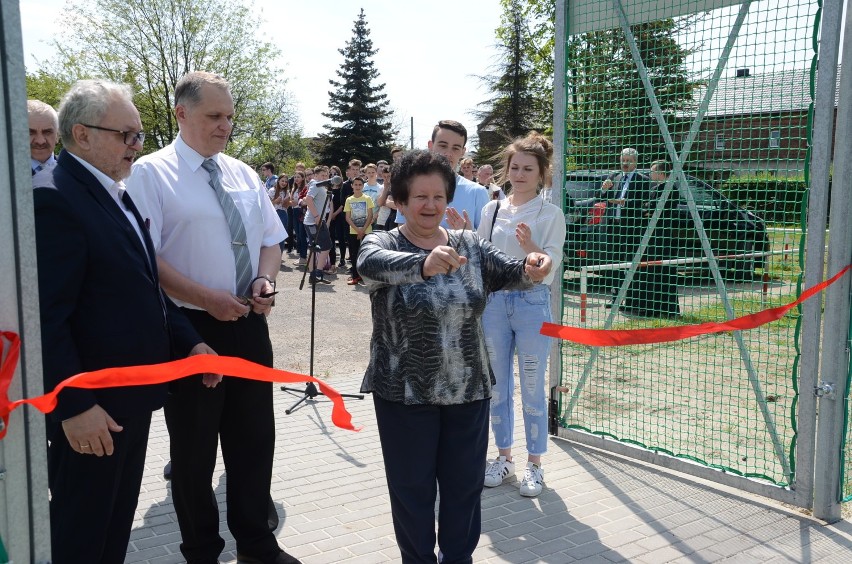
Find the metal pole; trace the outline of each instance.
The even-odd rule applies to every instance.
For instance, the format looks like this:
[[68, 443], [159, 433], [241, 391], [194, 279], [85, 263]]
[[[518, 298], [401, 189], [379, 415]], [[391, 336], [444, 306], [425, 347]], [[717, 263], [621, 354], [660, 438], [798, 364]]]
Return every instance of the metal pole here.
[[[830, 388], [820, 386], [826, 393], [820, 397], [814, 463], [814, 516], [831, 523], [841, 519], [842, 475], [841, 459], [847, 406], [847, 382], [849, 366], [849, 352], [846, 347], [849, 336], [851, 276], [847, 275], [826, 290], [824, 320], [826, 337], [823, 341], [820, 376], [821, 382], [833, 387], [834, 394], [829, 393]], [[831, 232], [829, 243], [827, 270], [829, 275], [835, 274], [852, 261], [852, 222], [848, 221], [848, 215], [852, 210], [852, 187], [849, 180], [852, 173], [852, 161], [848, 158], [852, 147], [852, 73], [848, 67], [841, 70], [840, 97], [837, 107], [837, 126], [834, 140], [835, 170], [831, 195]], [[852, 39], [848, 33], [852, 28], [852, 13], [847, 9], [843, 51], [845, 61], [852, 61]], [[835, 65], [828, 67], [821, 65], [820, 76], [825, 70], [827, 75], [834, 76]], [[831, 127], [821, 130], [815, 122], [814, 131], [832, 131]], [[811, 389], [802, 386], [802, 395], [809, 394]], [[833, 98], [835, 85], [832, 81], [830, 92]], [[842, 10], [841, 1], [837, 0], [837, 9]], [[822, 22], [827, 22], [828, 14], [824, 14]], [[833, 110], [834, 102], [825, 105]], [[809, 255], [809, 264], [815, 259]], [[810, 252], [811, 244], [809, 236], [808, 247]], [[819, 84], [822, 88], [822, 75]], [[819, 308], [819, 301], [814, 307]]]
[[[829, 172], [832, 159], [832, 146], [836, 105], [835, 98], [842, 20], [843, 0], [823, 0], [819, 49], [819, 70], [813, 107], [813, 119], [808, 203], [804, 285], [810, 288], [824, 280], [825, 235], [827, 222]], [[814, 506], [816, 496], [820, 498], [821, 514], [826, 515], [828, 492], [815, 493], [817, 471], [815, 467], [817, 402], [813, 392], [817, 383], [820, 355], [822, 305], [821, 300], [811, 300], [801, 306], [801, 361], [799, 367], [798, 426], [796, 487], [805, 497], [805, 507]], [[836, 153], [841, 156], [836, 165], [843, 166], [848, 160], [848, 154]], [[849, 38], [847, 33], [844, 48], [849, 55]], [[836, 221], [832, 228], [841, 228], [844, 221]], [[841, 208], [834, 208], [835, 215], [841, 213]], [[842, 180], [841, 176], [834, 174], [835, 179]], [[829, 333], [831, 339], [837, 335]]]
[[410, 119], [410, 149], [413, 150], [414, 148], [414, 125], [413, 116], [411, 116]]
[[[565, 123], [566, 101], [566, 4], [565, 0], [557, 0], [555, 15], [554, 75], [553, 90], [554, 109], [553, 114], [553, 137], [554, 151], [552, 183], [552, 202], [562, 207], [565, 212], [564, 195], [566, 148], [566, 130]], [[552, 266], [557, 270], [554, 279], [554, 289], [551, 293], [552, 318], [556, 321], [561, 321], [563, 317], [564, 291], [564, 265], [562, 260]], [[560, 385], [562, 378], [562, 368], [561, 341], [553, 338], [551, 347], [549, 369], [549, 390]], [[560, 402], [554, 402], [558, 409]], [[552, 419], [558, 414], [551, 414]]]
[[[26, 93], [19, 6], [18, 0], [1, 0], [0, 5], [0, 30], [3, 56], [0, 61], [0, 180], [0, 272], [0, 329], [17, 333], [21, 339], [21, 357], [8, 391], [11, 398], [32, 397], [42, 394], [41, 345], [31, 176], [29, 172], [29, 149], [24, 126], [27, 122]], [[11, 414], [7, 436], [0, 443], [0, 535], [8, 553], [9, 559], [18, 562], [46, 562], [50, 560], [50, 548], [45, 419], [38, 410], [21, 408]]]

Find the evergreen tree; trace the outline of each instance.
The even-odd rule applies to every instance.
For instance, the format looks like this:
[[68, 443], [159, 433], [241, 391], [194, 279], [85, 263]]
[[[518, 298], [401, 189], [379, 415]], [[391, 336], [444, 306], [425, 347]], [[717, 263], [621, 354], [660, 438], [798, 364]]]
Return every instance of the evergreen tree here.
[[371, 58], [379, 51], [374, 49], [363, 8], [362, 8], [353, 28], [352, 38], [340, 52], [344, 57], [344, 63], [336, 72], [341, 81], [329, 80], [335, 91], [330, 91], [329, 111], [322, 114], [333, 123], [326, 126], [327, 132], [319, 136], [321, 161], [326, 164], [344, 166], [352, 158], [358, 158], [366, 163], [389, 158], [389, 153], [395, 134], [390, 123], [387, 96], [383, 92], [385, 84], [374, 84], [379, 75]]
[[537, 67], [533, 64], [535, 47], [529, 28], [524, 3], [518, 0], [503, 0], [504, 11], [501, 25], [497, 32], [500, 54], [496, 70], [492, 75], [480, 77], [487, 85], [492, 94], [490, 99], [478, 105], [485, 108], [474, 113], [480, 121], [478, 128], [479, 145], [477, 158], [481, 162], [489, 162], [501, 148], [515, 137], [522, 136], [534, 129], [545, 130], [549, 128], [552, 112], [550, 102], [552, 95], [542, 95], [541, 82]]

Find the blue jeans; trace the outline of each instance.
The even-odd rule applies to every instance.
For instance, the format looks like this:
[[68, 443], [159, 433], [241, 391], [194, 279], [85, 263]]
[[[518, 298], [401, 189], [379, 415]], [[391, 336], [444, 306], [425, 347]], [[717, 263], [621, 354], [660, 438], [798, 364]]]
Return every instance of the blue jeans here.
[[[276, 209], [276, 212], [283, 226], [287, 229], [289, 234], [288, 223], [288, 215], [287, 210]], [[282, 254], [285, 249], [286, 243], [286, 236], [285, 239], [280, 242], [279, 244]]]
[[521, 291], [504, 290], [493, 293], [489, 298], [482, 320], [490, 362], [496, 381], [491, 398], [491, 424], [497, 447], [503, 450], [512, 447], [514, 424], [514, 366], [513, 357], [516, 351], [519, 368], [524, 422], [528, 455], [542, 455], [547, 451], [548, 411], [545, 377], [551, 343], [550, 339], [539, 332], [543, 322], [551, 322], [550, 288], [542, 283], [529, 290]]

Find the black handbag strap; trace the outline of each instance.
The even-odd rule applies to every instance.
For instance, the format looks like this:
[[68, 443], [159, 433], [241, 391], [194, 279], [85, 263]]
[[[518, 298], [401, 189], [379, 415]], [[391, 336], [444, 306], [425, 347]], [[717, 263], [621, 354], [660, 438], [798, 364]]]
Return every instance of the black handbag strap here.
[[501, 203], [498, 199], [498, 201], [497, 206], [493, 215], [489, 234], [489, 239], [487, 240], [491, 241], [492, 240], [493, 232], [496, 221], [497, 215], [499, 211]]

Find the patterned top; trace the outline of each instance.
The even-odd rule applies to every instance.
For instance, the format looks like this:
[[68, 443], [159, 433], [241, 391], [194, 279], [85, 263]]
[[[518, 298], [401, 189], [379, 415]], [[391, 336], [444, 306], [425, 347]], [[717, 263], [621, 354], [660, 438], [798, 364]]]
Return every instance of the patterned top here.
[[421, 267], [429, 252], [414, 245], [398, 230], [373, 232], [363, 239], [358, 257], [357, 267], [370, 292], [373, 322], [370, 360], [361, 388], [362, 392], [373, 392], [385, 400], [412, 405], [457, 405], [490, 398], [493, 380], [484, 339], [481, 320], [488, 294], [501, 289], [519, 289], [532, 287], [533, 283], [524, 273], [523, 260], [510, 257], [470, 231], [450, 231], [450, 244], [468, 259], [468, 263], [450, 275], [437, 275], [424, 280]]

